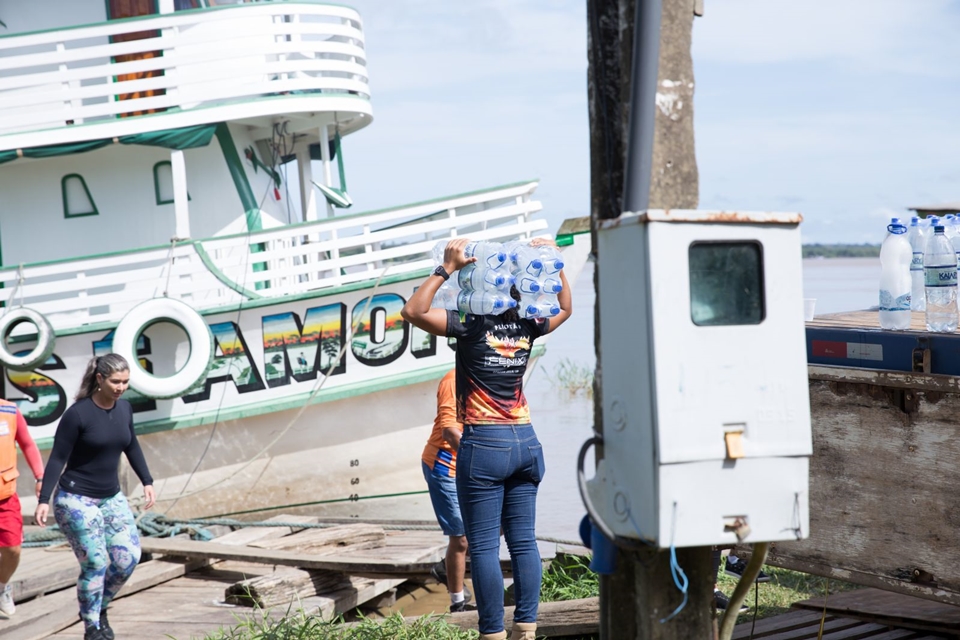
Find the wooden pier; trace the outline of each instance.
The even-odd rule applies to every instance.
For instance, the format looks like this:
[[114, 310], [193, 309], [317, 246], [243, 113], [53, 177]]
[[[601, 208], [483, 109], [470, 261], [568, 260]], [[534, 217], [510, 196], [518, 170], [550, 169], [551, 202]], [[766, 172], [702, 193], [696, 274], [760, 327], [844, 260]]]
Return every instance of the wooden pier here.
[[[122, 637], [157, 637], [164, 634], [181, 639], [200, 637], [222, 626], [232, 626], [245, 617], [284, 615], [293, 601], [307, 613], [327, 619], [373, 601], [410, 578], [405, 572], [424, 573], [441, 558], [448, 540], [438, 531], [386, 531], [378, 525], [351, 524], [295, 531], [289, 527], [249, 527], [228, 533], [209, 543], [175, 538], [143, 538], [143, 548], [155, 557], [140, 564], [110, 609], [111, 623]], [[84, 634], [77, 615], [75, 584], [79, 570], [74, 556], [66, 545], [24, 549], [21, 566], [12, 583], [18, 606], [15, 616], [0, 620], [0, 636], [7, 640], [40, 640], [44, 638], [80, 638]], [[275, 522], [309, 524], [316, 522], [316, 518], [282, 515], [271, 519]], [[257, 603], [274, 608], [254, 608]]]

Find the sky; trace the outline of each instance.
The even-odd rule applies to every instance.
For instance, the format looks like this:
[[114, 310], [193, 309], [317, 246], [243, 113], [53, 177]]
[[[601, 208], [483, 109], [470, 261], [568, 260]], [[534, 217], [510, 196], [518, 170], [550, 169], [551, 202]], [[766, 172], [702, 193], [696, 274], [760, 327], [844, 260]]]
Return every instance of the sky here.
[[[960, 4], [951, 0], [705, 0], [705, 15], [695, 21], [693, 43], [695, 83], [694, 112], [701, 209], [800, 211], [804, 215], [803, 242], [880, 242], [890, 215], [909, 215], [908, 206], [960, 200], [960, 85], [955, 42], [960, 31]], [[537, 193], [553, 230], [564, 218], [589, 215], [589, 126], [587, 108], [586, 0], [473, 0], [468, 4], [437, 0], [351, 0], [363, 17], [374, 114], [374, 124], [344, 140], [344, 156], [356, 211], [385, 207], [533, 178], [541, 180]]]

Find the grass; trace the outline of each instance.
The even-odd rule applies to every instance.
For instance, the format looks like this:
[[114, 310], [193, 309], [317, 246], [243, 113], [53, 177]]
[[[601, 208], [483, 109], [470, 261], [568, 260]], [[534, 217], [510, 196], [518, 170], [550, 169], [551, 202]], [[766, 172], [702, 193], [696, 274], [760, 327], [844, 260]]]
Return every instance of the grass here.
[[597, 597], [599, 593], [599, 576], [589, 568], [589, 558], [573, 555], [559, 554], [543, 575], [540, 596], [540, 602], [552, 602]]
[[[823, 598], [829, 587], [829, 593], [833, 594], [858, 588], [857, 585], [765, 565], [764, 570], [771, 578], [770, 582], [752, 586], [745, 603], [751, 610], [740, 615], [738, 621], [745, 622], [753, 618], [757, 595], [756, 591], [759, 586], [759, 603], [756, 607], [756, 619], [760, 619], [779, 615], [788, 612], [792, 603], [812, 598]], [[729, 596], [733, 593], [737, 579], [724, 575], [722, 569], [718, 581], [718, 588]]]
[[435, 616], [424, 616], [411, 625], [405, 624], [403, 616], [398, 613], [385, 619], [362, 619], [356, 624], [346, 625], [341, 618], [326, 622], [306, 614], [301, 610], [291, 610], [283, 618], [271, 619], [268, 612], [262, 612], [259, 616], [239, 619], [236, 626], [207, 635], [204, 640], [476, 640], [479, 635], [477, 631], [460, 629]]
[[588, 398], [592, 398], [593, 394], [594, 372], [591, 368], [574, 362], [568, 358], [564, 358], [557, 365], [552, 374], [545, 370], [544, 372], [548, 380], [555, 386], [565, 391], [571, 396], [583, 395]]
[[[239, 618], [236, 626], [207, 635], [204, 640], [476, 640], [478, 633], [472, 630], [463, 630], [445, 622], [441, 616], [424, 616], [413, 625], [405, 625], [402, 615], [398, 613], [384, 619], [362, 619], [355, 625], [345, 625], [342, 618], [326, 622], [291, 608], [279, 619], [257, 610], [243, 618]], [[753, 618], [757, 591], [759, 586], [759, 605], [755, 607], [757, 620], [787, 612], [794, 602], [814, 598], [822, 598], [827, 591], [831, 594], [858, 588], [851, 584], [774, 567], [767, 566], [763, 569], [771, 578], [770, 582], [753, 586], [745, 603], [752, 609], [739, 616], [738, 622], [748, 622]], [[589, 569], [589, 558], [560, 554], [543, 574], [540, 602], [572, 600], [599, 596], [599, 576]], [[728, 595], [732, 595], [737, 580], [720, 572], [717, 587]]]

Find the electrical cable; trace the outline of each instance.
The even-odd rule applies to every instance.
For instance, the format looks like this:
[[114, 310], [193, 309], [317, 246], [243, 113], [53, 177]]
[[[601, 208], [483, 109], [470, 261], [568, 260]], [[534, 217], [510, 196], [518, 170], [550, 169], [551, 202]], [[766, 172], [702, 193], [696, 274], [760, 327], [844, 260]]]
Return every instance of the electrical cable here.
[[676, 557], [676, 548], [674, 542], [677, 508], [677, 503], [673, 502], [673, 507], [671, 531], [670, 558], [670, 565], [671, 575], [677, 588], [682, 594], [683, 598], [680, 604], [671, 614], [664, 618], [660, 619], [661, 624], [668, 622], [678, 615], [683, 610], [687, 604], [689, 595], [688, 593], [689, 581], [679, 564]]
[[[649, 549], [653, 542], [645, 539], [640, 535], [639, 528], [633, 523], [640, 539], [636, 540], [615, 534], [600, 516], [596, 510], [589, 496], [584, 468], [586, 454], [591, 446], [603, 444], [603, 437], [596, 433], [583, 444], [578, 455], [577, 464], [577, 483], [582, 501], [592, 522], [601, 532], [605, 537], [618, 547], [634, 550], [643, 549]], [[632, 514], [627, 513], [633, 521]]]

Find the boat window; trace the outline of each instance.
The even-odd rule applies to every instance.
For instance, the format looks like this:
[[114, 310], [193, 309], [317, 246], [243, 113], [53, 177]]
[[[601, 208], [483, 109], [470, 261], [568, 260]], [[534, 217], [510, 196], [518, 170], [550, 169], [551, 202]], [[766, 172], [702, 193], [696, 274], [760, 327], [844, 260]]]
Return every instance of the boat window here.
[[699, 242], [691, 244], [689, 251], [689, 268], [691, 317], [694, 324], [701, 326], [744, 325], [759, 324], [765, 316], [762, 246], [753, 241], [733, 242]]
[[153, 168], [154, 181], [156, 201], [157, 205], [169, 204], [174, 202], [174, 195], [172, 175], [172, 166], [170, 161], [162, 161], [155, 164]]
[[[171, 204], [175, 201], [174, 193], [172, 171], [172, 166], [170, 161], [160, 161], [154, 165], [153, 169], [156, 203], [158, 205]], [[188, 192], [188, 200], [192, 199]]]
[[68, 174], [62, 178], [61, 185], [64, 216], [68, 218], [95, 215], [99, 213], [91, 194], [83, 177], [78, 174]]

